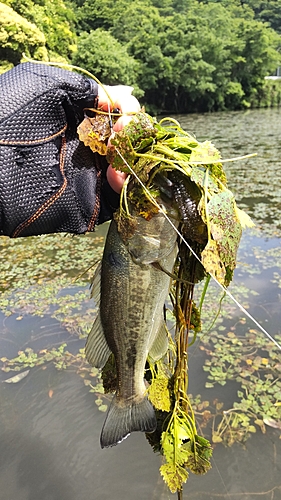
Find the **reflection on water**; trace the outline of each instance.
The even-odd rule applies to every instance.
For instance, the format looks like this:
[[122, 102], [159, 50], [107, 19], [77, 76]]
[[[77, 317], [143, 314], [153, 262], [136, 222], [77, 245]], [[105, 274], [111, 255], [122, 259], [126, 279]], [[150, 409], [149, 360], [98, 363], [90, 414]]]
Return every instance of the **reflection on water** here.
[[[163, 500], [177, 497], [168, 492], [158, 472], [162, 459], [153, 453], [142, 433], [133, 434], [119, 446], [106, 450], [100, 450], [99, 438], [104, 416], [98, 409], [91, 394], [81, 378], [71, 371], [58, 371], [50, 364], [46, 369], [32, 368], [28, 377], [16, 385], [0, 383], [0, 483], [1, 499], [14, 500], [104, 500], [114, 499]], [[259, 293], [245, 296], [251, 313], [272, 333], [280, 333], [281, 316], [280, 309], [281, 266], [279, 213], [281, 176], [279, 164], [281, 128], [280, 110], [258, 110], [248, 112], [181, 116], [177, 117], [186, 130], [195, 134], [199, 140], [211, 139], [226, 158], [256, 152], [259, 156], [247, 160], [226, 164], [230, 188], [234, 191], [240, 205], [250, 213], [258, 225], [254, 230], [245, 233], [241, 244], [233, 291], [242, 285]], [[281, 448], [280, 431], [268, 428], [265, 435], [258, 431], [247, 442], [245, 446], [235, 445], [229, 449], [217, 444], [214, 450], [213, 469], [204, 476], [191, 476], [184, 490], [184, 498], [201, 500], [281, 500]], [[15, 305], [15, 313], [8, 317], [0, 315], [0, 356], [12, 357], [27, 346], [37, 350], [66, 341], [71, 351], [71, 344], [82, 348], [85, 342], [76, 336], [53, 314], [52, 309], [44, 309], [43, 317], [35, 317], [27, 313], [18, 321], [19, 312]], [[204, 354], [198, 349], [192, 353], [190, 361], [190, 389], [193, 394], [202, 394], [205, 399], [212, 397], [229, 398], [230, 403], [237, 389], [234, 382], [222, 388], [218, 386], [210, 390], [205, 388], [206, 374], [202, 369]], [[231, 318], [224, 320], [231, 326], [241, 314], [237, 309]], [[0, 380], [6, 379], [10, 374], [0, 372]]]

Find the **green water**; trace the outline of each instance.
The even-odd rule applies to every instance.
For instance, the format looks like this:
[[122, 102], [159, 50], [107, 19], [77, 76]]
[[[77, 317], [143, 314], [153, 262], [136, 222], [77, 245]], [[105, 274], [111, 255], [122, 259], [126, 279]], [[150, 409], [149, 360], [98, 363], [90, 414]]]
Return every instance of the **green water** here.
[[[96, 392], [91, 393], [81, 374], [82, 366], [74, 365], [65, 370], [59, 370], [51, 363], [46, 366], [32, 366], [28, 376], [15, 385], [3, 382], [15, 373], [0, 372], [0, 484], [1, 498], [8, 500], [103, 500], [112, 499], [162, 500], [177, 498], [168, 492], [159, 474], [161, 458], [153, 453], [144, 435], [135, 432], [119, 446], [106, 450], [100, 450], [99, 436], [105, 414], [98, 410]], [[176, 116], [182, 126], [201, 140], [212, 140], [225, 159], [257, 152], [254, 158], [225, 164], [230, 189], [235, 193], [239, 206], [247, 211], [256, 223], [255, 229], [244, 232], [239, 252], [238, 264], [231, 291], [272, 336], [280, 335], [281, 313], [281, 240], [280, 236], [281, 178], [280, 162], [281, 142], [281, 111], [268, 109], [234, 113]], [[89, 300], [89, 281], [92, 271], [87, 268], [100, 257], [106, 227], [101, 227], [97, 235], [76, 238], [56, 236], [10, 241], [4, 238], [0, 241], [2, 255], [0, 313], [0, 357], [15, 357], [19, 350], [31, 348], [37, 353], [66, 341], [70, 352], [75, 354], [84, 346], [86, 333], [89, 329], [96, 313], [95, 305]], [[258, 428], [244, 444], [235, 444], [227, 449], [221, 444], [215, 444], [211, 471], [204, 476], [191, 476], [184, 488], [184, 498], [204, 500], [281, 500], [281, 430], [267, 427], [264, 435]], [[208, 345], [201, 341], [190, 354], [190, 391], [193, 395], [200, 394], [203, 401], [222, 401], [225, 409], [230, 409], [237, 397], [237, 381], [229, 379], [223, 387], [216, 383], [212, 389], [205, 388], [209, 371], [203, 371]], [[255, 327], [232, 302], [227, 300], [219, 322], [208, 335], [214, 339], [219, 331], [243, 334]], [[210, 437], [212, 421], [201, 431]], [[281, 363], [280, 352], [275, 363]], [[73, 281], [84, 270], [84, 275]]]

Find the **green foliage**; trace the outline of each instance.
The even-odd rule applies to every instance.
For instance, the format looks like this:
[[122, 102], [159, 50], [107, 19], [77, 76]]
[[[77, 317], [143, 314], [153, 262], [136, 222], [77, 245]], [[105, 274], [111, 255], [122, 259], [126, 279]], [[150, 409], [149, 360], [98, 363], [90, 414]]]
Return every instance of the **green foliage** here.
[[1, 66], [5, 67], [9, 67], [8, 62], [14, 64], [18, 64], [22, 58], [23, 52], [35, 59], [46, 60], [47, 56], [47, 51], [45, 45], [46, 42], [44, 34], [34, 25], [18, 14], [10, 7], [0, 2], [0, 59], [2, 62]]
[[194, 419], [192, 412], [190, 414], [186, 413], [176, 406], [170, 419], [166, 430], [162, 432], [161, 441], [161, 451], [165, 458], [165, 462], [160, 468], [160, 472], [172, 493], [181, 491], [183, 483], [185, 483], [189, 475], [187, 469], [196, 474], [204, 474], [211, 468], [210, 459], [212, 455], [212, 449], [207, 439], [197, 435]]
[[276, 31], [281, 34], [281, 6], [279, 0], [264, 0], [260, 1], [252, 0], [246, 0], [245, 4], [248, 3], [253, 10], [257, 19], [267, 23]]
[[[86, 68], [109, 84], [121, 83], [133, 85], [139, 98], [144, 94], [143, 101], [149, 112], [165, 111], [180, 112], [238, 109], [259, 105], [261, 97], [266, 90], [264, 86], [264, 76], [273, 74], [280, 63], [280, 21], [281, 17], [279, 0], [263, 1], [241, 0], [164, 0], [137, 0], [133, 3], [129, 0], [84, 0], [77, 0], [69, 3], [65, 0], [3, 0], [26, 20], [33, 23], [45, 37], [49, 60], [67, 60]], [[15, 58], [7, 48], [0, 53], [3, 70], [8, 67], [3, 60], [14, 63], [19, 61], [19, 55]], [[33, 50], [32, 38], [24, 44], [24, 51], [39, 59], [44, 57]], [[78, 34], [78, 48], [75, 46]]]
[[84, 68], [94, 73], [97, 78], [105, 84], [110, 85], [118, 84], [131, 85], [136, 85], [138, 69], [138, 64], [133, 58], [129, 56], [126, 48], [119, 43], [111, 34], [99, 28], [89, 33], [83, 32], [79, 35], [77, 45], [77, 50], [73, 58], [73, 63]]
[[259, 89], [257, 93], [253, 95], [251, 102], [253, 107], [261, 108], [276, 107], [281, 107], [281, 78], [279, 79], [265, 79], [263, 86]]
[[44, 34], [46, 41], [46, 47], [50, 53], [52, 60], [57, 59], [58, 55], [64, 58], [70, 59], [75, 48], [76, 38], [74, 22], [75, 20], [75, 15], [72, 9], [62, 0], [44, 0], [40, 1], [26, 0], [4, 0], [4, 2], [11, 6], [15, 11], [31, 23], [35, 24], [40, 31]]
[[1, 368], [4, 372], [15, 371], [20, 371], [25, 368], [34, 368], [32, 367], [43, 365], [50, 362], [53, 362], [57, 369], [61, 369], [66, 368], [67, 364], [66, 361], [66, 357], [72, 358], [70, 353], [65, 351], [66, 344], [61, 344], [57, 349], [53, 348], [49, 350], [43, 350], [38, 353], [34, 352], [31, 348], [26, 348], [25, 351], [19, 351], [17, 356], [12, 359], [8, 359], [4, 357], [0, 358], [0, 361], [5, 365]]
[[[130, 173], [129, 165], [145, 184], [148, 188], [153, 187], [153, 180], [159, 172], [175, 170], [181, 172], [183, 176], [191, 180], [197, 187], [200, 198], [198, 202], [198, 211], [202, 218], [201, 227], [205, 223], [208, 236], [204, 241], [205, 248], [200, 253], [201, 260], [205, 271], [215, 276], [219, 283], [227, 286], [231, 280], [232, 274], [236, 264], [236, 255], [242, 232], [241, 218], [245, 225], [254, 225], [237, 209], [233, 194], [225, 186], [226, 180], [220, 159], [220, 154], [210, 142], [200, 143], [188, 133], [184, 132], [175, 120], [171, 123], [168, 118], [157, 123], [148, 114], [141, 112], [134, 116], [129, 125], [116, 134], [111, 143], [118, 149], [110, 152], [107, 158], [114, 168]], [[126, 184], [122, 194], [123, 207], [121, 202], [119, 229], [123, 224], [122, 219], [125, 213], [125, 222], [129, 214], [126, 189]], [[140, 203], [139, 189], [128, 194], [128, 200], [139, 207]], [[141, 213], [146, 213], [147, 205], [140, 208]], [[124, 157], [128, 165], [122, 165]]]
[[114, 2], [107, 0], [97, 3], [92, 0], [86, 0], [79, 12], [81, 27], [85, 30], [102, 27], [110, 31], [116, 39], [126, 46], [129, 54], [139, 62], [140, 68], [138, 83], [145, 93], [145, 100], [148, 107], [184, 112], [198, 110], [238, 109], [249, 106], [252, 97], [258, 90], [263, 82], [264, 76], [273, 72], [280, 58], [276, 50], [280, 42], [279, 37], [264, 24], [255, 20], [252, 8], [237, 1], [211, 2], [199, 2], [191, 0], [183, 2], [167, 1], [160, 6], [160, 2], [145, 0], [132, 3], [125, 0]]
[[13, 63], [7, 60], [1, 60], [0, 63], [0, 74], [4, 73], [4, 72], [9, 70], [13, 68]]
[[277, 66], [280, 59], [275, 50], [280, 42], [280, 37], [277, 37], [274, 32], [269, 30], [260, 22], [241, 20], [238, 26], [237, 34], [237, 38], [243, 40], [243, 47], [240, 55], [240, 59], [234, 67], [232, 71], [237, 74], [238, 80], [241, 84], [246, 98], [250, 98], [253, 92], [257, 92], [264, 84], [264, 78], [267, 74], [271, 74]]

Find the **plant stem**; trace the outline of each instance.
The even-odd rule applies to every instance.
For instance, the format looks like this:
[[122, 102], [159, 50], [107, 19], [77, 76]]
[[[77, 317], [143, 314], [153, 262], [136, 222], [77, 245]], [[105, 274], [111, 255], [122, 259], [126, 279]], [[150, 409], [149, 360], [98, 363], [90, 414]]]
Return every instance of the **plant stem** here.
[[183, 493], [182, 488], [181, 490], [177, 490], [177, 492], [178, 500], [182, 500], [183, 498]]

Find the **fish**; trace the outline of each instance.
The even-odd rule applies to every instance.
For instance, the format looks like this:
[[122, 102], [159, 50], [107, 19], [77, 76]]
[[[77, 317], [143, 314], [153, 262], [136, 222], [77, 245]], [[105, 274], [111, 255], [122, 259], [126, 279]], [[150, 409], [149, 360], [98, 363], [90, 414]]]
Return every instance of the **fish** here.
[[[164, 356], [168, 347], [168, 337], [163, 313], [171, 282], [171, 275], [177, 254], [177, 234], [160, 210], [148, 220], [141, 216], [135, 217], [135, 229], [132, 235], [123, 239], [118, 229], [117, 222], [113, 219], [110, 223], [100, 267], [95, 276], [93, 283], [93, 294], [99, 306], [99, 312], [87, 340], [85, 350], [86, 358], [91, 365], [102, 369], [112, 352], [114, 354], [117, 376], [117, 389], [114, 395], [101, 431], [100, 444], [102, 448], [113, 446], [124, 440], [131, 432], [138, 431], [150, 433], [156, 430], [157, 424], [154, 408], [148, 398], [144, 377], [145, 367], [148, 356], [155, 361]], [[179, 223], [177, 210], [162, 204], [175, 226]]]

